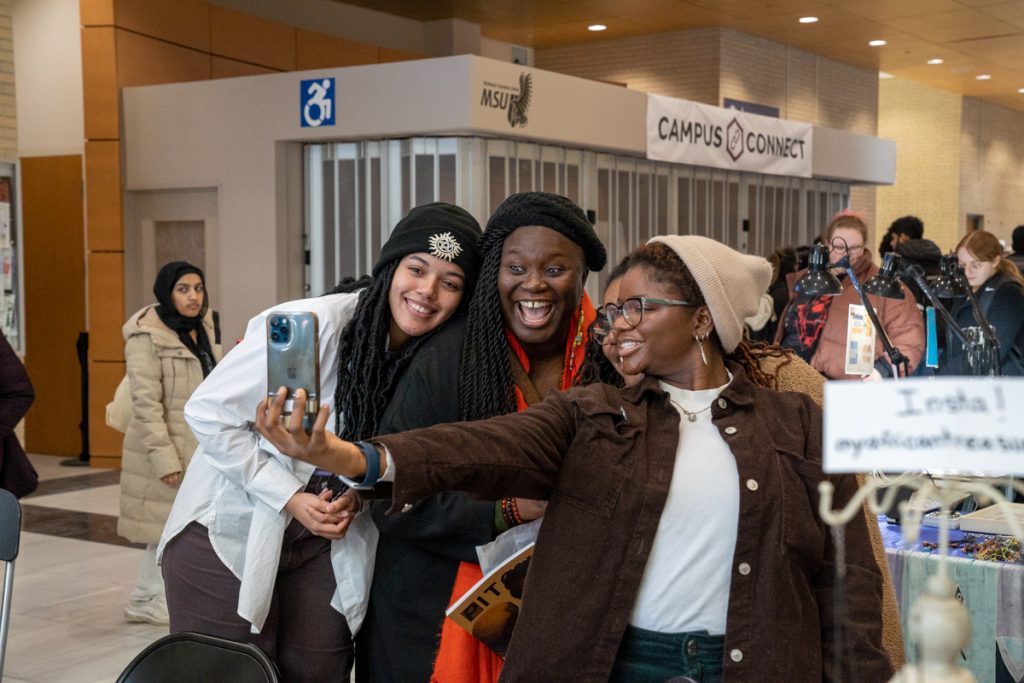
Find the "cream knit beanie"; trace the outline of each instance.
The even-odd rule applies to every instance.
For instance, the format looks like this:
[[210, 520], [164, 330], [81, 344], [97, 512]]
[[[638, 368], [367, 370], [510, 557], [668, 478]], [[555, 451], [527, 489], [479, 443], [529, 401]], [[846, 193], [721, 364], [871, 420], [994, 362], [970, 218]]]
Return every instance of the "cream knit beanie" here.
[[656, 236], [648, 242], [661, 242], [676, 252], [692, 274], [708, 306], [719, 338], [726, 353], [732, 353], [742, 339], [744, 319], [757, 313], [761, 295], [767, 291], [773, 271], [770, 263], [762, 257], [743, 254], [718, 241], [705, 237], [692, 235], [682, 236]]

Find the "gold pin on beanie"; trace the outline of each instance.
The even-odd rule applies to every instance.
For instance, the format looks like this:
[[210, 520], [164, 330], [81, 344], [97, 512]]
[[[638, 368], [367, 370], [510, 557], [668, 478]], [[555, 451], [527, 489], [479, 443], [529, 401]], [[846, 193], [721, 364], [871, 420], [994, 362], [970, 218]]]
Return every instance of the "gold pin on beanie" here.
[[671, 248], [679, 256], [693, 276], [710, 311], [719, 338], [726, 353], [731, 353], [738, 345], [742, 338], [744, 319], [757, 313], [761, 295], [766, 292], [772, 276], [772, 267], [767, 260], [759, 256], [743, 254], [718, 241], [703, 236], [687, 235], [683, 236], [660, 236], [652, 238], [649, 242], [660, 242]]

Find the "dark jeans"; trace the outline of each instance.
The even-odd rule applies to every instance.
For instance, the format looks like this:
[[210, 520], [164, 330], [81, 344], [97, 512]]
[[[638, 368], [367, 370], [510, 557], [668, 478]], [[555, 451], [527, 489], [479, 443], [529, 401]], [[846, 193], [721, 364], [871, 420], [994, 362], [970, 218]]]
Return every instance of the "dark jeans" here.
[[609, 683], [688, 683], [687, 677], [696, 683], [720, 683], [722, 679], [722, 664], [724, 636], [713, 636], [704, 631], [687, 633], [665, 634], [629, 626], [620, 646]]
[[294, 519], [286, 530], [271, 607], [263, 628], [259, 634], [251, 634], [251, 625], [237, 614], [240, 582], [221, 561], [210, 543], [206, 527], [194, 522], [166, 545], [162, 561], [171, 633], [191, 631], [217, 636], [240, 642], [253, 642], [275, 661], [285, 682], [306, 682], [349, 681], [353, 658], [352, 639], [345, 617], [330, 606], [336, 583], [329, 555], [330, 541], [313, 535]]

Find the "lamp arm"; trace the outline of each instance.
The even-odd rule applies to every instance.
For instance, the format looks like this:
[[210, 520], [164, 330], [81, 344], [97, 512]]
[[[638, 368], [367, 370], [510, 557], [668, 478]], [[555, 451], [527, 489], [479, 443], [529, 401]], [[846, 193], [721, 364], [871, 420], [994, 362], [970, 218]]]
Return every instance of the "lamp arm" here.
[[923, 270], [918, 264], [906, 264], [899, 274], [902, 279], [911, 278], [925, 295], [934, 309], [938, 311], [946, 322], [948, 327], [966, 347], [969, 343], [966, 334], [954, 319], [951, 314], [934, 292], [928, 285], [926, 280], [923, 276]]
[[854, 272], [848, 256], [844, 256], [834, 267], [845, 269], [853, 286], [864, 306], [877, 332], [883, 347], [888, 355], [891, 362], [897, 369], [896, 376], [899, 377], [899, 368], [903, 367], [903, 376], [909, 375], [909, 361], [898, 349], [894, 347], [879, 319], [873, 306], [869, 300]]

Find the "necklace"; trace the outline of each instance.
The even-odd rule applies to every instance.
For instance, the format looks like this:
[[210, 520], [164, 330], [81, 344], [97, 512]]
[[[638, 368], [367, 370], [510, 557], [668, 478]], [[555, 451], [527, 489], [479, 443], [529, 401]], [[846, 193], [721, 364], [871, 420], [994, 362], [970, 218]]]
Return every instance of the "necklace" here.
[[708, 410], [712, 407], [713, 403], [700, 410], [694, 411], [690, 411], [685, 408], [674, 400], [670, 399], [671, 403], [686, 415], [688, 420], [691, 422], [695, 422], [699, 414]]

